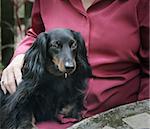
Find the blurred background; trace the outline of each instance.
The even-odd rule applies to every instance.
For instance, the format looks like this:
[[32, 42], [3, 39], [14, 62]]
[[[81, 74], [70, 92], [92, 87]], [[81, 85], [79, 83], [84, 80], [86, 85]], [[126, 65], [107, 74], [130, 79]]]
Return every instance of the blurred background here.
[[14, 50], [20, 41], [24, 36], [26, 32], [27, 29], [30, 28], [31, 24], [31, 13], [33, 2], [35, 0], [0, 0], [0, 75], [3, 69], [9, 64], [10, 60], [13, 55]]

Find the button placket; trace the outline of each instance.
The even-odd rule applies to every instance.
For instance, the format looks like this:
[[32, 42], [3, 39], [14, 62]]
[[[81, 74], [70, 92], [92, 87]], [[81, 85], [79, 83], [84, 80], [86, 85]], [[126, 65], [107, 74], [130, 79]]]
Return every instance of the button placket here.
[[86, 17], [87, 27], [86, 33], [87, 31], [87, 38], [88, 36], [86, 43], [87, 41], [86, 45], [87, 44], [86, 48], [87, 46], [87, 54], [89, 57], [90, 47], [90, 33], [91, 29], [90, 31], [91, 27], [90, 18], [87, 13]]

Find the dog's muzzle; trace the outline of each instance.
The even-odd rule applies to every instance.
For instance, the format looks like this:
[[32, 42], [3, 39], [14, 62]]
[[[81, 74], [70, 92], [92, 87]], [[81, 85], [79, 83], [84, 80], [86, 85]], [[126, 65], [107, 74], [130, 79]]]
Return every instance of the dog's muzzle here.
[[72, 71], [74, 68], [75, 67], [73, 61], [66, 61], [64, 65], [66, 70], [68, 73]]
[[64, 64], [65, 70], [66, 70], [65, 74], [65, 78], [69, 77], [68, 76], [68, 74], [73, 73], [75, 69], [75, 65], [74, 65], [73, 61], [66, 61]]

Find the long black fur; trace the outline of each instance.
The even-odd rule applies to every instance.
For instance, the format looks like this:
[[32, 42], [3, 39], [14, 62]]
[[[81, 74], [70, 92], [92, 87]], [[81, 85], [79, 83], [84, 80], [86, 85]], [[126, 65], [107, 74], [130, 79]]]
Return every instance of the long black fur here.
[[63, 76], [57, 76], [52, 74], [48, 72], [47, 67], [49, 64], [53, 65], [52, 58], [49, 52], [49, 45], [52, 37], [51, 36], [52, 32], [54, 34], [56, 33], [52, 31], [48, 32], [43, 32], [39, 35], [34, 43], [30, 49], [26, 52], [24, 64], [22, 69], [23, 77], [22, 76], [23, 81], [19, 85], [15, 93], [11, 94], [4, 95], [1, 89], [0, 92], [0, 103], [1, 101], [0, 110], [0, 129], [29, 129], [33, 128], [32, 119], [33, 115], [37, 123], [38, 122], [49, 120], [58, 121], [58, 115], [63, 108], [67, 105], [73, 105], [73, 108], [66, 117], [71, 117], [79, 119], [80, 117], [79, 112], [83, 109], [83, 105], [84, 91], [86, 87], [87, 83], [87, 79], [91, 76], [91, 69], [87, 59], [87, 54], [85, 46], [84, 41], [79, 33], [73, 31], [68, 29], [57, 29], [54, 31], [60, 31], [60, 35], [64, 36], [63, 32], [66, 32], [72, 36], [77, 43], [77, 49], [75, 58], [76, 64], [76, 70], [66, 78]]

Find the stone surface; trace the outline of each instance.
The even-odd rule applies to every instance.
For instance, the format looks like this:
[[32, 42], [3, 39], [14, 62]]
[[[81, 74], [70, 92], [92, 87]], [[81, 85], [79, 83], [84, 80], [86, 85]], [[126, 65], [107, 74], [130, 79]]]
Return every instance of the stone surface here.
[[149, 123], [150, 109], [150, 100], [143, 100], [145, 101], [141, 101], [125, 105], [109, 110], [105, 112], [101, 113], [89, 118], [85, 119], [78, 123], [73, 125], [74, 126], [67, 128], [70, 129], [136, 129], [150, 129]]
[[150, 128], [150, 115], [146, 113], [141, 113], [143, 114], [140, 114], [128, 117], [123, 119], [124, 122], [128, 124], [128, 125], [134, 129], [145, 129]]
[[107, 126], [104, 127], [104, 128], [101, 129], [114, 129], [114, 128]]

